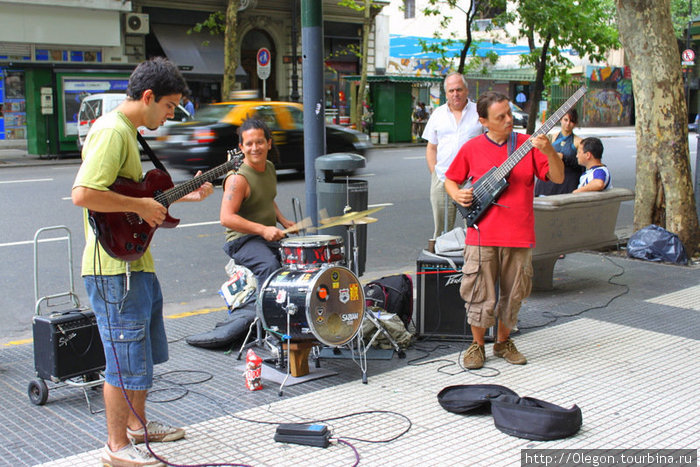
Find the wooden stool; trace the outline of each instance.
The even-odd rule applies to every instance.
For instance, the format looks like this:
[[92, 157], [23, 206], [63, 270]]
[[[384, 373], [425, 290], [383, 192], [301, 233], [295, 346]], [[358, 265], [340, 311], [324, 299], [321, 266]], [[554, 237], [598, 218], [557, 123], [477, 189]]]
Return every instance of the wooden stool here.
[[[314, 342], [308, 341], [304, 341], [300, 342], [290, 342], [289, 344], [288, 358], [290, 370], [290, 374], [295, 377], [303, 376], [309, 373], [308, 359], [311, 349], [314, 345]], [[283, 344], [283, 348], [287, 348], [287, 344]]]

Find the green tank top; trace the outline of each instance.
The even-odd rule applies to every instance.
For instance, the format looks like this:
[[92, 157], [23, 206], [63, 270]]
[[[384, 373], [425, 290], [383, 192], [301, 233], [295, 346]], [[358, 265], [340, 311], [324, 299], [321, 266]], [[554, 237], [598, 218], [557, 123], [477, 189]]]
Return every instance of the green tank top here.
[[[250, 188], [250, 194], [248, 198], [244, 199], [237, 214], [250, 221], [258, 223], [267, 226], [275, 226], [277, 223], [274, 202], [277, 193], [276, 188], [276, 172], [274, 166], [271, 161], [266, 161], [265, 172], [259, 172], [246, 164], [242, 164], [236, 176], [244, 176], [248, 183]], [[226, 228], [226, 241], [229, 242], [247, 234]], [[226, 175], [224, 182], [224, 187], [228, 177], [236, 173], [232, 171]]]

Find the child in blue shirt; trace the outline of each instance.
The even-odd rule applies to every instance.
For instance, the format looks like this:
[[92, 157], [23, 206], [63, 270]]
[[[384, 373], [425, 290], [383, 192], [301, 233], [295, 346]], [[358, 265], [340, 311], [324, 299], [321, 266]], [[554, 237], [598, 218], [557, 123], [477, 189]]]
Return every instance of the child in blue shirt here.
[[579, 185], [577, 189], [573, 191], [575, 193], [593, 191], [603, 191], [612, 188], [610, 172], [606, 166], [601, 163], [603, 151], [603, 146], [600, 139], [594, 137], [590, 137], [582, 140], [578, 147], [577, 156], [578, 163], [586, 168], [585, 173], [579, 178]]

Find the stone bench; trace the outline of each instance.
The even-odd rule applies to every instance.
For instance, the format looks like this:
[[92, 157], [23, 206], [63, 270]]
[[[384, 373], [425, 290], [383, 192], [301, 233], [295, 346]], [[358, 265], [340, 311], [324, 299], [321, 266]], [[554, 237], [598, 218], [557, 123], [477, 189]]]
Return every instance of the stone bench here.
[[533, 251], [533, 289], [548, 290], [553, 288], [553, 268], [560, 255], [583, 250], [594, 250], [619, 244], [615, 231], [620, 202], [634, 200], [634, 192], [624, 188], [614, 188], [607, 191], [558, 195], [534, 198], [534, 205], [536, 241], [536, 247]]

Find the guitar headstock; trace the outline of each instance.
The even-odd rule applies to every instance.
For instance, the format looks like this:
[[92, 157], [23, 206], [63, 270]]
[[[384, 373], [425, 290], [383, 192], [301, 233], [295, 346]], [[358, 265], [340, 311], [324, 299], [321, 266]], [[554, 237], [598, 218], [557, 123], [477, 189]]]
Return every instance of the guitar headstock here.
[[233, 162], [231, 170], [238, 171], [243, 162], [244, 158], [244, 155], [240, 149], [233, 149], [227, 150], [227, 157], [228, 161]]

